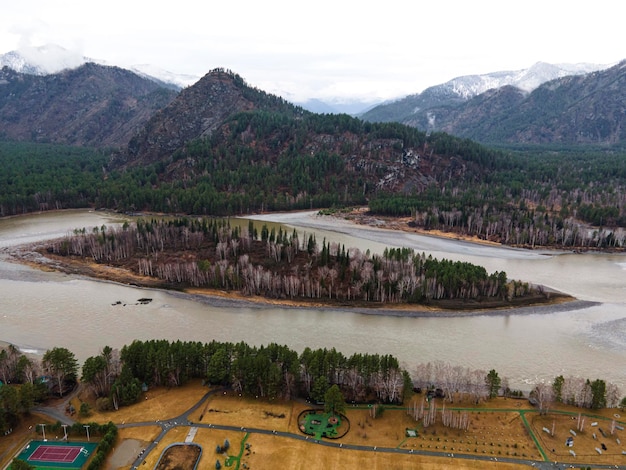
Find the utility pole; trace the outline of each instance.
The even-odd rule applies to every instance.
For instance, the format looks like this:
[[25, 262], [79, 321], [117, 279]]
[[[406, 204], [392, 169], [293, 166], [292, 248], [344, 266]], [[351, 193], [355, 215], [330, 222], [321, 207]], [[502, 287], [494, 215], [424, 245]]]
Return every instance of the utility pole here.
[[43, 441], [45, 442], [46, 440], [45, 432], [45, 428], [46, 424], [39, 424], [42, 428]]
[[88, 442], [90, 441], [89, 431], [89, 427], [91, 426], [87, 425], [83, 425], [86, 430]]
[[62, 426], [64, 430], [64, 440], [66, 441], [68, 440], [67, 427], [69, 425], [65, 424], [62, 424]]

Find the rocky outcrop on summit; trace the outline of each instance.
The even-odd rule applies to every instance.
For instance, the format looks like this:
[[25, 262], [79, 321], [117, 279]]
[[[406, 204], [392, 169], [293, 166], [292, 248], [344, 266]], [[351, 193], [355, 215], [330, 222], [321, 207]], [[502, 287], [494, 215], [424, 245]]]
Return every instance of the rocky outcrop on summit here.
[[167, 159], [175, 152], [183, 147], [185, 143], [195, 139], [207, 137], [229, 117], [239, 112], [260, 109], [293, 113], [299, 109], [278, 97], [250, 87], [245, 82], [240, 76], [223, 69], [214, 69], [193, 85], [182, 90], [178, 96], [166, 107], [155, 114], [131, 140], [126, 151], [121, 152], [112, 159], [110, 167], [115, 168], [153, 163]]

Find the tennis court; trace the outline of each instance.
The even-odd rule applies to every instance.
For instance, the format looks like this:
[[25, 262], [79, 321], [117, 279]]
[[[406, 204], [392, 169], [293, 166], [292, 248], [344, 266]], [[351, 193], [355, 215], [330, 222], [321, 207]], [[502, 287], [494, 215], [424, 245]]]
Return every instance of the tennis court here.
[[74, 442], [31, 441], [17, 457], [19, 459], [25, 461], [41, 470], [58, 469], [81, 469], [97, 446], [97, 443]]

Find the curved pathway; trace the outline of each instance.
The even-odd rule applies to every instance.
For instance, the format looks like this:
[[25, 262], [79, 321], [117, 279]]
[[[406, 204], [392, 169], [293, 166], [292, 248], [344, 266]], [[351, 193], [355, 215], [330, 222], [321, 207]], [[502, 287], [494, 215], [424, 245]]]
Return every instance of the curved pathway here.
[[155, 422], [148, 422], [128, 423], [117, 425], [120, 429], [132, 427], [145, 426], [151, 426], [158, 425], [161, 427], [161, 431], [155, 439], [141, 453], [132, 464], [131, 468], [135, 469], [139, 467], [150, 452], [155, 449], [163, 438], [171, 428], [178, 426], [211, 427], [211, 425], [203, 425], [189, 421], [189, 415], [197, 410], [211, 396], [219, 392], [223, 392], [225, 388], [220, 388], [208, 392], [193, 406], [182, 414], [177, 417], [166, 420], [158, 420]]
[[62, 401], [53, 406], [40, 406], [33, 408], [33, 412], [44, 414], [61, 423], [70, 426], [76, 423], [76, 421], [67, 415], [65, 411], [71, 399], [77, 395], [79, 391], [79, 387], [75, 387], [69, 394], [62, 398]]

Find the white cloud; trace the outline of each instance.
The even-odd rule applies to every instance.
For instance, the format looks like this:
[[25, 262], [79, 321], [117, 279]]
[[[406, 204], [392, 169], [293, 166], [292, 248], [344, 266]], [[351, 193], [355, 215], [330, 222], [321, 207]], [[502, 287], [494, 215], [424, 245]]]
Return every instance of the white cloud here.
[[27, 46], [20, 47], [19, 51], [27, 61], [39, 65], [42, 69], [48, 73], [54, 73], [64, 69], [73, 68], [83, 64], [85, 61], [84, 57], [79, 50], [68, 50], [61, 47], [57, 47], [50, 45], [37, 47]]
[[464, 75], [525, 68], [538, 61], [555, 63], [574, 62], [612, 63], [623, 58], [621, 15], [616, 11], [568, 3], [530, 0], [518, 4], [489, 0], [442, 0], [427, 3], [392, 0], [375, 4], [353, 0], [319, 0], [314, 3], [296, 3], [284, 0], [240, 0], [236, 2], [201, 2], [182, 0], [164, 6], [161, 2], [110, 0], [104, 3], [77, 1], [22, 0], [4, 4], [0, 23], [0, 54], [21, 46], [34, 47], [48, 43], [58, 44], [75, 53], [123, 66], [148, 63], [173, 72], [202, 76], [210, 69], [220, 66], [230, 68], [258, 87], [283, 94], [325, 98], [334, 94], [385, 99], [421, 91], [426, 87]]

